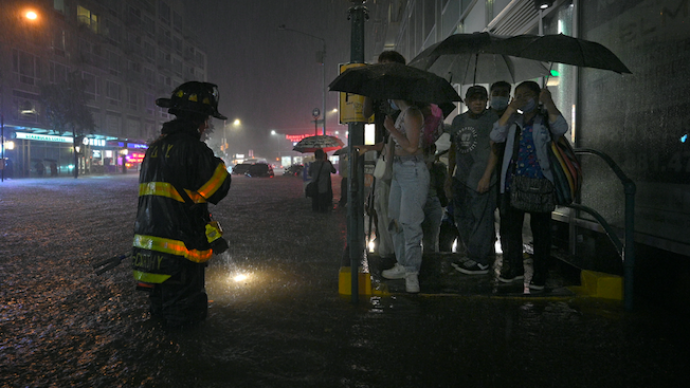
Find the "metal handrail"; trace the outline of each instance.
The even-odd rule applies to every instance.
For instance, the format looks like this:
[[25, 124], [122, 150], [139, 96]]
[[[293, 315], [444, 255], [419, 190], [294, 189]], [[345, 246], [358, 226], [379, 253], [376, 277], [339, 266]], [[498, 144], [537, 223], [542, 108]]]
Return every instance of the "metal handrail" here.
[[591, 214], [602, 227], [614, 245], [623, 262], [624, 272], [624, 306], [627, 311], [631, 311], [633, 307], [633, 283], [635, 260], [634, 233], [635, 232], [634, 217], [636, 185], [607, 154], [597, 150], [588, 148], [577, 148], [573, 150], [577, 154], [592, 154], [598, 156], [605, 161], [616, 175], [623, 185], [625, 197], [624, 230], [624, 238], [623, 242], [618, 238], [613, 229], [603, 217], [593, 209], [583, 205], [574, 203], [566, 207], [568, 207]]

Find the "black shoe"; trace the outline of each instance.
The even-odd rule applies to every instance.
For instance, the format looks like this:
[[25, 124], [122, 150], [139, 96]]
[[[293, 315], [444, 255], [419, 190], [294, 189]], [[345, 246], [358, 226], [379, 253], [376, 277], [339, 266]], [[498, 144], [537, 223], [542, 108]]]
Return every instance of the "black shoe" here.
[[521, 262], [519, 266], [515, 265], [510, 265], [510, 263], [504, 262], [498, 280], [501, 282], [508, 283], [512, 282], [516, 280], [524, 279], [524, 268]]
[[529, 289], [532, 291], [540, 291], [544, 290], [546, 281], [546, 275], [542, 272], [535, 272], [532, 277], [529, 284]]

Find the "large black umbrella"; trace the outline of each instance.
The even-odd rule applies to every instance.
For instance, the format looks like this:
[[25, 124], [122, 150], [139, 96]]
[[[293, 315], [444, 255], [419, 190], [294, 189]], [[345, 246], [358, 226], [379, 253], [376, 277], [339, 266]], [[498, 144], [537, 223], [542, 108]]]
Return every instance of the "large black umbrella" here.
[[485, 33], [461, 34], [455, 34], [427, 48], [410, 61], [409, 65], [418, 68], [432, 72], [446, 78], [451, 82], [466, 84], [491, 83], [501, 80], [514, 83], [547, 75], [548, 70], [542, 62], [532, 59], [512, 57], [502, 52], [504, 46], [502, 44], [506, 37]]
[[322, 135], [316, 135], [314, 136], [309, 136], [302, 139], [293, 147], [293, 150], [299, 152], [304, 153], [313, 152], [317, 149], [321, 149], [325, 152], [328, 152], [342, 148], [344, 144], [340, 139], [332, 136]]
[[586, 67], [613, 71], [620, 74], [627, 73], [632, 73], [613, 52], [599, 43], [561, 34], [539, 36], [535, 35], [520, 35], [508, 38], [499, 43], [499, 50], [503, 53], [514, 56], [548, 62], [553, 62], [572, 65], [580, 67]]
[[376, 64], [348, 69], [333, 80], [329, 86], [329, 90], [343, 92], [366, 96], [377, 99], [398, 99], [419, 102], [441, 104], [462, 100], [449, 82], [435, 74], [412, 67], [396, 63]]

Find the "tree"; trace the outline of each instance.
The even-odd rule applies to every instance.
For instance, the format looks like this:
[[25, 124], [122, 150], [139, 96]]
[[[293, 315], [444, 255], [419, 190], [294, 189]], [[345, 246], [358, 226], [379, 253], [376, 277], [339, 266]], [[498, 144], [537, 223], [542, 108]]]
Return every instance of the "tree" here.
[[78, 176], [78, 155], [76, 149], [79, 145], [78, 139], [83, 139], [86, 132], [93, 133], [95, 126], [93, 117], [86, 104], [88, 98], [85, 90], [86, 86], [86, 82], [82, 79], [79, 72], [75, 71], [67, 74], [66, 78], [61, 82], [53, 84], [48, 84], [41, 87], [41, 100], [44, 110], [44, 114], [53, 130], [61, 132], [67, 130], [71, 130], [73, 138], [74, 156], [74, 174], [75, 180]]

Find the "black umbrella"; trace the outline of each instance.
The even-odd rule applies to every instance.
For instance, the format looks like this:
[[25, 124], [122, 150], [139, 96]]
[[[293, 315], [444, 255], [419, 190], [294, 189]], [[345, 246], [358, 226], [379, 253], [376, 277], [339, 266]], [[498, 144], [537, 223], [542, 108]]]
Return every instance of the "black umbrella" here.
[[518, 58], [507, 55], [502, 52], [504, 46], [502, 44], [506, 37], [485, 33], [461, 34], [455, 34], [431, 46], [423, 51], [410, 62], [410, 66], [426, 70], [447, 78], [452, 82], [465, 84], [490, 83], [501, 80], [513, 83], [546, 75], [548, 71], [541, 61], [524, 58]]
[[329, 86], [330, 90], [343, 92], [366, 96], [377, 99], [398, 99], [410, 101], [441, 104], [462, 100], [450, 83], [437, 75], [423, 70], [396, 63], [388, 63], [386, 64], [376, 64], [348, 69], [333, 80]]
[[599, 43], [561, 34], [540, 36], [534, 35], [520, 35], [508, 38], [499, 43], [501, 52], [514, 56], [548, 62], [552, 62], [613, 71], [621, 74], [625, 73], [633, 74], [612, 51]]

